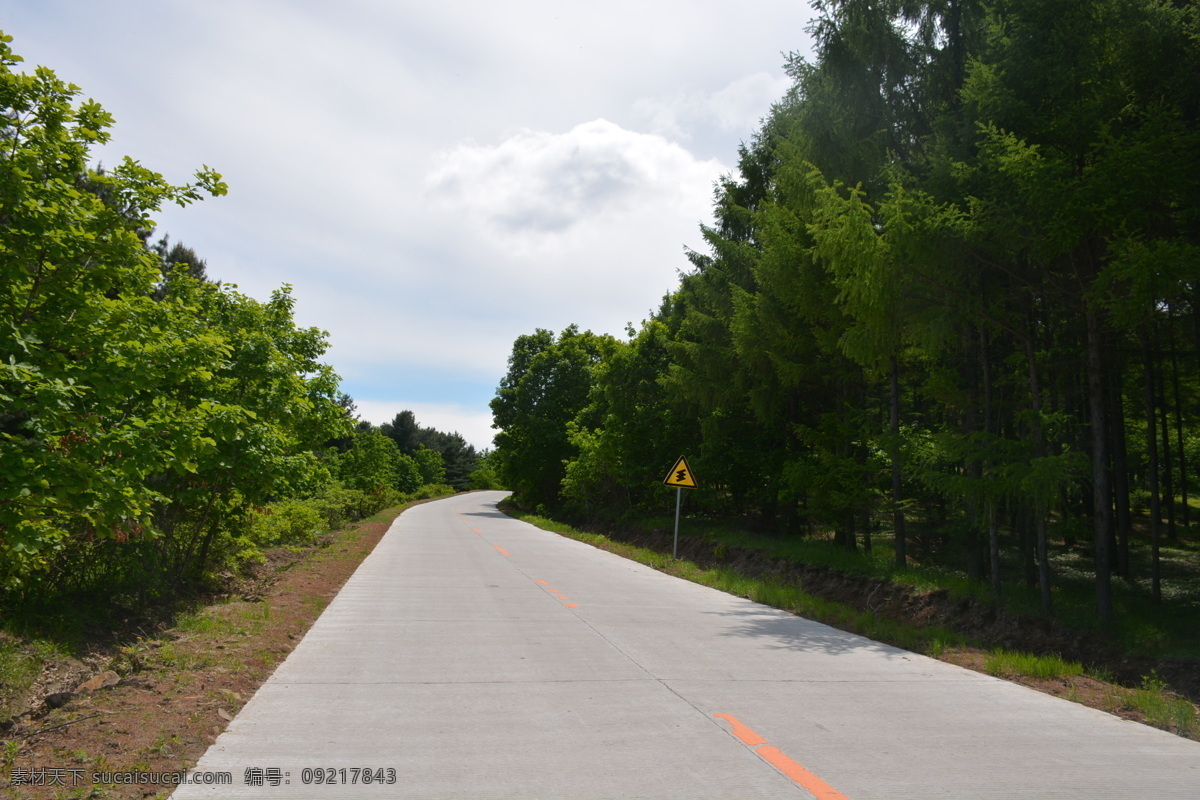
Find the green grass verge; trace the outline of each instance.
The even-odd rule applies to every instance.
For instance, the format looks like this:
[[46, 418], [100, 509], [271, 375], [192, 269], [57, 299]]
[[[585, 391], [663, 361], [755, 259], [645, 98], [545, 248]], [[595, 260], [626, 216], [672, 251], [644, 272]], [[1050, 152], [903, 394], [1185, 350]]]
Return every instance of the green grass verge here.
[[1149, 722], [1156, 727], [1174, 731], [1181, 735], [1191, 738], [1200, 738], [1200, 714], [1195, 706], [1186, 700], [1174, 696], [1169, 693], [1165, 684], [1154, 675], [1145, 678], [1141, 687], [1136, 689], [1123, 691], [1120, 696], [1122, 706], [1143, 713]]
[[1057, 655], [1041, 656], [1020, 652], [995, 649], [985, 659], [984, 669], [990, 674], [1001, 677], [1024, 676], [1041, 679], [1056, 679], [1081, 675], [1085, 672], [1080, 662], [1067, 662]]

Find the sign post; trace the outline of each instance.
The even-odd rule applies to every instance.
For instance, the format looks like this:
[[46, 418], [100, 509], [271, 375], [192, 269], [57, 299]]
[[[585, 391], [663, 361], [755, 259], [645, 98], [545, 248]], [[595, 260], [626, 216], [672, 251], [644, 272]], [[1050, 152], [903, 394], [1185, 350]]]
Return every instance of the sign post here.
[[673, 550], [673, 559], [678, 561], [678, 544], [682, 494], [682, 488], [697, 489], [696, 477], [687, 463], [685, 456], [681, 455], [677, 460], [663, 481], [665, 485], [677, 488], [677, 495]]

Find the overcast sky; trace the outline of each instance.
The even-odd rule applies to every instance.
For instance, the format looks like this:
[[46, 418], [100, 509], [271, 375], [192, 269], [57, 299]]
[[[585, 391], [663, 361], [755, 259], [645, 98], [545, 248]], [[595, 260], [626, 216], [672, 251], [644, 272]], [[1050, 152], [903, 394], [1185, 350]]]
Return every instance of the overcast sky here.
[[110, 164], [127, 154], [175, 182], [184, 182], [204, 163], [224, 174], [230, 195], [158, 214], [159, 232], [196, 249], [211, 274], [262, 300], [284, 282], [294, 286], [298, 323], [328, 330], [331, 362], [364, 417], [378, 424], [409, 408], [421, 424], [460, 432], [479, 449], [491, 445], [490, 402], [515, 337], [541, 327], [559, 331], [570, 323], [623, 337], [625, 326], [645, 319], [688, 267], [683, 248], [701, 246], [699, 225], [711, 219], [712, 183], [736, 164], [736, 150], [788, 88], [783, 53], [809, 50], [807, 2], [703, 0], [576, 2], [350, 0], [0, 0], [0, 24], [28, 69], [43, 64], [102, 104], [116, 119], [113, 142], [96, 155]]

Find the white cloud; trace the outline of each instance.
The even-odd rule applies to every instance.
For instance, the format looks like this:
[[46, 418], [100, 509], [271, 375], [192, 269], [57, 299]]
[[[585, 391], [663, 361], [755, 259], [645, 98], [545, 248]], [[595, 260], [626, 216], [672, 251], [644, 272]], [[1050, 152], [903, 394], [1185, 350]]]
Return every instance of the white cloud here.
[[634, 103], [634, 111], [644, 120], [651, 131], [678, 141], [691, 141], [698, 132], [714, 128], [719, 131], [737, 133], [747, 139], [769, 112], [772, 104], [782, 98], [792, 84], [787, 76], [759, 72], [733, 81], [719, 90], [711, 92], [699, 90], [655, 98], [641, 98]]
[[708, 188], [722, 168], [717, 161], [699, 162], [688, 151], [660, 136], [629, 131], [602, 119], [580, 124], [563, 134], [521, 130], [496, 146], [465, 142], [438, 156], [439, 164], [427, 178], [428, 195], [446, 211], [463, 213], [468, 221], [487, 226], [488, 232], [516, 253], [557, 248], [579, 231], [595, 225], [627, 220], [657, 209], [659, 214], [689, 209], [699, 210], [708, 204]]
[[726, 169], [717, 160], [701, 161], [680, 146], [660, 136], [629, 131], [602, 119], [579, 124], [563, 133], [521, 130], [494, 144], [463, 142], [441, 153], [425, 184], [431, 220], [457, 238], [449, 243], [464, 280], [456, 284], [457, 290], [480, 300], [479, 308], [502, 306], [515, 316], [536, 320], [541, 327], [559, 328], [573, 322], [600, 332], [622, 334], [626, 322], [637, 322], [675, 285], [677, 270], [685, 265], [682, 247], [699, 245], [698, 223], [709, 218], [712, 182]]

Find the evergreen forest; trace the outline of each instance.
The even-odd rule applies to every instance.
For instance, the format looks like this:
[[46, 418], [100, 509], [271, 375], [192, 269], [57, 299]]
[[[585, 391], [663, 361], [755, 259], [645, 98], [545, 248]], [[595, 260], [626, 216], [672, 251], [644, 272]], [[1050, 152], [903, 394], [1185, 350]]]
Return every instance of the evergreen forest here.
[[897, 565], [938, 564], [958, 569], [998, 597], [1009, 580], [1035, 589], [1044, 614], [1056, 610], [1055, 553], [1085, 552], [1097, 622], [1112, 622], [1117, 581], [1155, 602], [1171, 602], [1161, 548], [1188, 543], [1200, 512], [1200, 144], [1200, 5], [1185, 0], [820, 0], [811, 27], [813, 54], [785, 59], [792, 86], [737, 153], [737, 169], [714, 186], [713, 218], [679, 283], [654, 312], [623, 339], [580, 330], [536, 331], [517, 339], [492, 406], [497, 434], [490, 461], [522, 505], [610, 520], [665, 513], [675, 502], [662, 477], [680, 454], [686, 454], [701, 484], [685, 498], [689, 515], [742, 519], [770, 536], [825, 539], [830, 547], [884, 553]]

